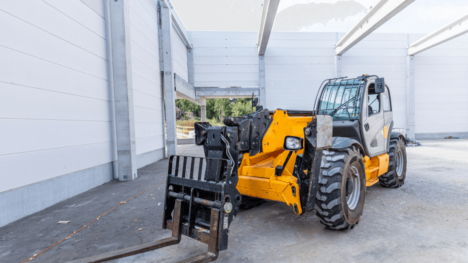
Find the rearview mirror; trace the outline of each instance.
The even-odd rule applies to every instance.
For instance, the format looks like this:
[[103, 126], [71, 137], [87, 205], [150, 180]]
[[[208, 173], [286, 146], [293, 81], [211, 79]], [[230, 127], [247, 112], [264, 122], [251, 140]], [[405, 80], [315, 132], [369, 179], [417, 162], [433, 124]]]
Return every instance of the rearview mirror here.
[[385, 91], [385, 83], [384, 78], [376, 78], [375, 81], [375, 93], [377, 94], [384, 93]]

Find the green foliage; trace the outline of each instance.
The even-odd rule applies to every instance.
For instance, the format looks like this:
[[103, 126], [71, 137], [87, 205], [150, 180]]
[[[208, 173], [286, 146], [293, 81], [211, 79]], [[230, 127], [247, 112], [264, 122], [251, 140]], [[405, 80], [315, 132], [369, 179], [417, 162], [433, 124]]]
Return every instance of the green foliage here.
[[232, 107], [229, 99], [225, 98], [220, 98], [222, 99], [217, 99], [216, 98], [214, 107], [215, 115], [214, 115], [218, 121], [221, 121], [226, 117], [231, 115], [231, 109]]
[[[175, 103], [176, 103], [176, 107], [177, 107], [183, 111], [186, 112], [193, 112], [195, 116], [200, 116], [200, 112], [201, 110], [200, 106], [188, 100], [184, 99], [177, 99]], [[185, 120], [185, 115], [184, 118]]]
[[252, 105], [250, 101], [240, 101], [238, 100], [237, 102], [233, 104], [232, 108], [232, 112], [231, 116], [236, 117], [245, 115], [252, 112]]
[[[222, 98], [218, 99], [206, 99], [206, 116], [210, 123], [213, 122], [212, 125], [222, 124], [221, 123], [225, 117], [230, 116], [236, 117], [244, 115], [252, 112], [251, 102], [251, 98], [240, 98], [231, 100], [227, 98]], [[176, 106], [185, 112], [193, 112], [195, 119], [201, 120], [199, 119], [201, 111], [200, 106], [196, 105], [196, 104], [184, 99], [176, 99]], [[185, 120], [190, 119], [185, 115], [183, 118]]]

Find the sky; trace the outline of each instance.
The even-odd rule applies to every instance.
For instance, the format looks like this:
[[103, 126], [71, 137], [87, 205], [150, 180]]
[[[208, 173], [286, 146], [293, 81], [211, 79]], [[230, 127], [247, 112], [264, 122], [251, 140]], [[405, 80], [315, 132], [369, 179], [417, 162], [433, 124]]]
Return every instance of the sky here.
[[[380, 1], [378, 0], [281, 0], [274, 26], [272, 31], [297, 31], [320, 32], [347, 32], [374, 6]], [[188, 30], [212, 30], [235, 31], [259, 31], [263, 0], [171, 0], [178, 13]], [[468, 13], [468, 0], [417, 0], [375, 31], [382, 33], [429, 33]]]

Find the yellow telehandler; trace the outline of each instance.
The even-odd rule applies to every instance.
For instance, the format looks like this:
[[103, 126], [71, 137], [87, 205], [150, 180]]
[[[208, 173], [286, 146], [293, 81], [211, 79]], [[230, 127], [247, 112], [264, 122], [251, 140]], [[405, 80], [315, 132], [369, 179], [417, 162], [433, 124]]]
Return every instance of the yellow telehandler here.
[[402, 134], [393, 132], [393, 116], [390, 92], [382, 77], [364, 75], [353, 79], [339, 78], [325, 80], [320, 87], [312, 111], [304, 111], [277, 109], [271, 112], [252, 102], [257, 111], [241, 117], [228, 117], [224, 119], [225, 126], [212, 127], [208, 122], [195, 123], [196, 144], [204, 147], [205, 158], [182, 156], [170, 156], [162, 228], [172, 230], [172, 237], [86, 259], [78, 262], [100, 262], [136, 254], [179, 243], [183, 235], [208, 244], [208, 252], [180, 262], [208, 262], [216, 259], [220, 251], [228, 249], [229, 228], [241, 207], [254, 207], [261, 200], [270, 200], [285, 203], [299, 216], [307, 212], [315, 212], [324, 226], [336, 230], [348, 230], [357, 225], [363, 212], [366, 188], [380, 182], [383, 187], [398, 188], [403, 184], [406, 176], [406, 139]]

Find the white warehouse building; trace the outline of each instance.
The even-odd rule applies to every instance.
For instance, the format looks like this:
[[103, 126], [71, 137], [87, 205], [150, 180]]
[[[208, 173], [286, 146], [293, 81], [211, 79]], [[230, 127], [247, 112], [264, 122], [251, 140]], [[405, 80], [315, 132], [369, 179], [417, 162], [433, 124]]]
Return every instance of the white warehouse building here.
[[393, 127], [406, 131], [407, 136], [413, 139], [440, 139], [447, 136], [468, 137], [468, 37], [468, 15], [430, 35], [398, 33], [371, 33], [382, 23], [415, 0], [398, 0], [400, 7], [384, 6], [376, 7], [366, 15], [368, 23], [349, 32], [270, 32], [275, 14], [275, 0], [265, 7], [259, 32], [219, 31], [188, 31], [169, 0], [156, 0], [46, 0], [42, 1], [17, 0], [1, 2], [0, 10], [0, 227], [111, 180], [127, 181], [138, 177], [137, 169], [176, 153], [175, 98], [185, 98], [202, 106], [202, 120], [207, 98], [226, 97], [249, 97], [253, 93], [260, 97], [262, 105], [271, 110], [276, 108], [304, 110], [312, 110], [318, 89], [323, 80], [342, 76], [355, 77], [365, 74], [383, 76], [390, 89], [395, 122]]

